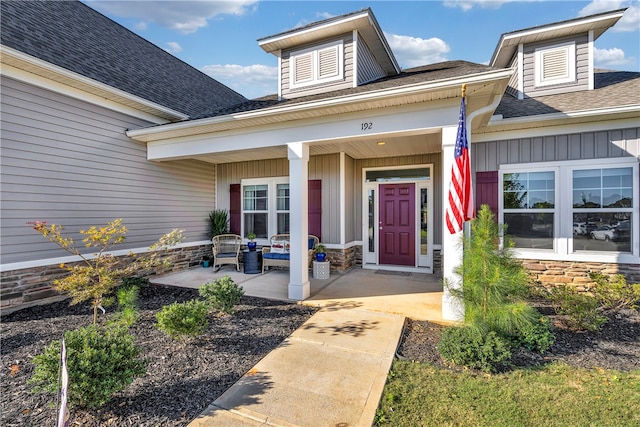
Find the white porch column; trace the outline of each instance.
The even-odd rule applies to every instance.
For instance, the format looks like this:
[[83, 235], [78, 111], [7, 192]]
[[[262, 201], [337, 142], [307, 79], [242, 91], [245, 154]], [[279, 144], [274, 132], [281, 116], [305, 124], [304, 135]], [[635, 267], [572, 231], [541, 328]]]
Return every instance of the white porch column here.
[[310, 284], [308, 276], [308, 173], [309, 148], [307, 143], [287, 143], [288, 148], [289, 170], [289, 192], [290, 244], [290, 282], [288, 288], [288, 298], [295, 300], [304, 300], [310, 296]]
[[442, 194], [443, 205], [442, 210], [442, 274], [445, 281], [444, 292], [442, 300], [442, 313], [443, 319], [447, 320], [462, 321], [464, 318], [464, 307], [451, 294], [448, 289], [449, 286], [459, 290], [462, 286], [462, 279], [452, 271], [462, 263], [462, 243], [461, 239], [462, 233], [450, 234], [445, 222], [452, 166], [454, 159], [454, 151], [457, 135], [457, 126], [442, 127], [442, 163], [443, 167]]

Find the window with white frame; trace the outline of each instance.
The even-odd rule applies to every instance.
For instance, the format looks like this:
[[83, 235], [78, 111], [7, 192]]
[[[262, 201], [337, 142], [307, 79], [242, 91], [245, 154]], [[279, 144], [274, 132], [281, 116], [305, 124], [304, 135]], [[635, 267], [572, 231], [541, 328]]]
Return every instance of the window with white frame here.
[[[638, 190], [638, 164], [632, 159], [600, 159], [596, 165], [593, 161], [550, 162], [540, 168], [530, 165], [506, 165], [501, 167], [500, 176], [501, 187], [500, 198], [500, 222], [507, 226], [506, 232], [514, 242], [515, 248], [523, 252], [534, 249], [554, 252], [559, 255], [599, 253], [633, 254], [637, 244], [633, 240], [638, 238], [634, 225], [637, 219], [634, 215], [638, 208], [638, 201], [634, 198]], [[568, 244], [557, 245], [560, 240], [566, 240]]]
[[507, 225], [507, 234], [511, 236], [517, 248], [522, 248], [552, 250], [554, 246], [554, 233], [556, 213], [555, 190], [556, 170], [537, 171], [510, 172], [502, 174], [503, 188], [503, 223]]
[[575, 42], [570, 42], [552, 46], [535, 49], [535, 86], [544, 86], [565, 83], [575, 82], [576, 76], [576, 49]]
[[254, 233], [258, 239], [267, 239], [274, 234], [289, 233], [289, 187], [288, 178], [284, 177], [266, 178], [242, 180], [242, 232], [245, 237], [249, 233]]
[[290, 87], [295, 88], [307, 86], [315, 84], [343, 79], [343, 45], [342, 40], [291, 53], [290, 58]]

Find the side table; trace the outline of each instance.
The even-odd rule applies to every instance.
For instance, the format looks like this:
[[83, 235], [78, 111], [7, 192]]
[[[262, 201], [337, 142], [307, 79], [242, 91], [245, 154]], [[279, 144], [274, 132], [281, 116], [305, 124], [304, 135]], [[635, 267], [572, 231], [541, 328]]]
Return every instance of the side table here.
[[329, 279], [330, 275], [330, 261], [320, 262], [313, 260], [313, 279], [320, 279], [324, 280]]
[[245, 274], [257, 274], [261, 273], [261, 252], [257, 251], [243, 250], [243, 270]]

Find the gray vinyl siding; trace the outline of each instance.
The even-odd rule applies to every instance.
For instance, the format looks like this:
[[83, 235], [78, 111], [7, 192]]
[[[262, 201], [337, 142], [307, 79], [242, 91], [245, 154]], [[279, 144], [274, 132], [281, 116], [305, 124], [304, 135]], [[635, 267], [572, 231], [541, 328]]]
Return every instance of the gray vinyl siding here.
[[[588, 90], [589, 74], [589, 56], [588, 33], [578, 37], [557, 39], [543, 43], [524, 45], [523, 71], [524, 89], [525, 96], [532, 97], [563, 93], [570, 91]], [[571, 41], [575, 41], [576, 53], [576, 81], [573, 83], [567, 83], [550, 86], [545, 86], [538, 89], [535, 85], [535, 50], [539, 48], [552, 46]]]
[[65, 252], [45, 240], [28, 226], [27, 222], [40, 220], [63, 225], [80, 244], [79, 230], [121, 218], [128, 231], [126, 242], [114, 249], [145, 247], [153, 243], [163, 234], [176, 228], [185, 230], [185, 242], [206, 239], [205, 218], [214, 205], [215, 166], [197, 161], [154, 163], [146, 160], [146, 145], [129, 140], [125, 135], [125, 130], [151, 125], [145, 121], [15, 80], [2, 77], [1, 157], [1, 192], [2, 214], [0, 221], [2, 264], [66, 256]]
[[515, 69], [515, 71], [510, 78], [508, 85], [506, 89], [506, 93], [512, 96], [517, 98], [519, 90], [518, 83], [518, 56], [517, 51], [512, 60], [509, 68]]
[[554, 161], [577, 160], [640, 156], [640, 128], [628, 128], [605, 131], [526, 138], [476, 143], [472, 144], [472, 168], [476, 171], [497, 171], [500, 165], [526, 163], [533, 163]]
[[[341, 37], [322, 41], [317, 43], [295, 47], [294, 49], [283, 50], [281, 56], [281, 89], [283, 98], [291, 98], [353, 87], [354, 60], [353, 59], [353, 35], [350, 33]], [[344, 68], [343, 79], [295, 89], [290, 89], [290, 64], [289, 60], [291, 52], [299, 51], [339, 40], [343, 41]]]
[[354, 185], [352, 185], [352, 179], [355, 175], [355, 160], [349, 156], [345, 155], [345, 166], [344, 170], [345, 182], [344, 189], [345, 187], [345, 199], [346, 203], [345, 210], [345, 244], [357, 240], [356, 235], [361, 233], [356, 232], [361, 226], [361, 217], [357, 217], [357, 210], [353, 208], [353, 204], [356, 203], [356, 198], [355, 194], [356, 190]]
[[[310, 156], [308, 167], [310, 180], [322, 180], [322, 239], [324, 243], [335, 244], [340, 243], [340, 206], [336, 195], [340, 194], [340, 154], [331, 154], [329, 155]], [[217, 181], [218, 189], [217, 208], [229, 210], [230, 205], [229, 189], [231, 184], [239, 184], [244, 179], [289, 176], [289, 161], [285, 158], [219, 164], [217, 170]]]
[[377, 62], [375, 58], [362, 38], [359, 38], [357, 42], [357, 83], [360, 85], [384, 77], [385, 73], [381, 66]]
[[434, 244], [439, 246], [442, 242], [442, 208], [443, 204], [442, 191], [442, 153], [431, 153], [413, 156], [394, 157], [370, 159], [361, 159], [355, 160], [355, 171], [354, 178], [355, 192], [354, 190], [355, 201], [354, 210], [357, 221], [355, 230], [356, 240], [362, 240], [362, 176], [364, 168], [402, 166], [424, 164], [432, 164], [433, 193], [433, 219], [434, 223], [432, 227], [433, 232]]

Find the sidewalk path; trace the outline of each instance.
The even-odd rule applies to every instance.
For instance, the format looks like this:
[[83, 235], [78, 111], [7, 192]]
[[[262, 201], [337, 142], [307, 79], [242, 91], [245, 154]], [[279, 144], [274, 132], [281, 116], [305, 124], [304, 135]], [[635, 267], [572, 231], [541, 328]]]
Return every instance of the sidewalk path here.
[[404, 316], [328, 306], [319, 311], [215, 401], [197, 418], [190, 423], [188, 427], [233, 426], [294, 426], [307, 427], [340, 426], [362, 427], [371, 426], [402, 331]]

